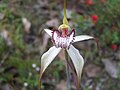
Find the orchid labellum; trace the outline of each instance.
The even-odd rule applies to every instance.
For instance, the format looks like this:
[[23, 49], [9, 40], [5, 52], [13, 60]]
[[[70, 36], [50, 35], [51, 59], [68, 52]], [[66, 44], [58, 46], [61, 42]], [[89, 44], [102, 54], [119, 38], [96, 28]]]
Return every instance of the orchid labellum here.
[[[84, 65], [84, 60], [80, 53], [79, 52], [72, 44], [76, 42], [81, 41], [92, 39], [93, 39], [93, 37], [86, 35], [75, 36], [75, 29], [71, 30], [71, 31], [70, 33], [70, 28], [68, 24], [68, 22], [66, 16], [66, 1], [64, 0], [64, 13], [63, 24], [59, 26], [60, 27], [56, 30], [54, 30], [44, 29], [46, 33], [48, 33], [50, 36], [52, 40], [53, 44], [53, 46], [46, 52], [42, 55], [41, 60], [41, 65], [40, 76], [40, 80], [41, 80], [42, 75], [46, 69], [51, 63], [54, 59], [59, 53], [62, 49], [65, 49], [68, 54], [70, 57], [73, 65], [76, 72], [76, 74], [78, 81], [78, 83], [81, 77], [82, 70]], [[40, 85], [40, 81], [39, 80], [39, 82]], [[39, 89], [40, 90], [40, 86]]]

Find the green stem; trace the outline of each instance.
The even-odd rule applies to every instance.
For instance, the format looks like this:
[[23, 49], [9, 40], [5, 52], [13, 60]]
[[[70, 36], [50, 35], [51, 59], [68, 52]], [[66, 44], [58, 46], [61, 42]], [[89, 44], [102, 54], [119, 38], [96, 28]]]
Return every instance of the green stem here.
[[63, 24], [68, 25], [67, 17], [66, 12], [66, 0], [64, 0], [64, 13]]
[[67, 61], [68, 61], [68, 55], [66, 51], [65, 51], [66, 63], [66, 68], [67, 80], [67, 90], [70, 90], [70, 69], [69, 65]]
[[[67, 65], [72, 71], [74, 77], [76, 88], [76, 90], [79, 90], [80, 87], [79, 86], [78, 78], [74, 67], [73, 64], [68, 56], [67, 51], [65, 53]], [[68, 71], [67, 70], [67, 72], [68, 72]]]
[[70, 90], [70, 69], [68, 63], [66, 63], [66, 67], [67, 79], [67, 90]]
[[72, 71], [74, 77], [76, 88], [76, 90], [79, 90], [79, 85], [77, 75], [75, 71], [74, 67], [71, 61], [68, 59], [68, 61], [67, 61]]
[[42, 76], [40, 71], [40, 76], [38, 82], [38, 90], [41, 90], [41, 78]]

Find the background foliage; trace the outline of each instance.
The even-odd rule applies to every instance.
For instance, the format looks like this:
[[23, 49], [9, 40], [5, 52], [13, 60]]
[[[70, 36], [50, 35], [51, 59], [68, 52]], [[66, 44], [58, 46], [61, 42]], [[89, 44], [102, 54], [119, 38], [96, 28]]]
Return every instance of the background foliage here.
[[[0, 90], [37, 90], [39, 76], [40, 64], [40, 57], [52, 44], [49, 37], [44, 33], [43, 29], [46, 28], [53, 29], [51, 28], [56, 28], [62, 23], [62, 19], [63, 1], [49, 0], [1, 0], [0, 3]], [[120, 0], [78, 0], [69, 0], [67, 3], [67, 9], [68, 7], [67, 13], [69, 21], [71, 28], [75, 28], [77, 35], [83, 34], [87, 34], [95, 37], [98, 43], [98, 47], [94, 41], [76, 43], [75, 46], [78, 48], [85, 59], [85, 66], [83, 72], [81, 83], [81, 90], [120, 90], [120, 68], [119, 70], [120, 64], [120, 23]], [[45, 90], [65, 90], [66, 84], [65, 86], [66, 77], [64, 61], [63, 60], [64, 58], [61, 52], [53, 63], [49, 67], [46, 72], [43, 76], [42, 81], [42, 89]], [[71, 77], [71, 90], [75, 90], [74, 80]], [[26, 22], [23, 22], [23, 18], [27, 20]], [[26, 29], [27, 25], [29, 27]]]

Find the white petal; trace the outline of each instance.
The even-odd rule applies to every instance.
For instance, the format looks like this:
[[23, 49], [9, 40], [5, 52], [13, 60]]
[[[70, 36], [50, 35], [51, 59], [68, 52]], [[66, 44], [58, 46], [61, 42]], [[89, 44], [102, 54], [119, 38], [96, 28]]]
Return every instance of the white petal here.
[[76, 71], [78, 79], [78, 81], [80, 81], [82, 70], [84, 65], [84, 61], [83, 57], [82, 57], [77, 49], [76, 49], [72, 44], [68, 50], [67, 48], [67, 51], [72, 61]]
[[58, 54], [62, 48], [57, 48], [54, 46], [50, 48], [47, 52], [42, 55], [41, 60], [41, 65], [40, 76], [40, 78], [47, 67], [48, 67], [53, 60]]
[[53, 31], [49, 29], [44, 29], [52, 38], [52, 33]]
[[91, 36], [85, 35], [81, 35], [79, 36], [75, 36], [74, 40], [72, 41], [74, 42], [83, 41], [84, 40], [95, 39]]

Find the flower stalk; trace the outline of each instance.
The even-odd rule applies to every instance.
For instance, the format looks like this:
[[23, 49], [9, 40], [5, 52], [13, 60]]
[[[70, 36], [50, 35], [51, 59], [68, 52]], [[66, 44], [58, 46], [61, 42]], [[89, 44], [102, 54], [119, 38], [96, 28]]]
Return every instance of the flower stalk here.
[[64, 0], [64, 13], [63, 24], [68, 25], [68, 23], [66, 11], [66, 0]]
[[67, 90], [70, 90], [70, 71], [69, 62], [68, 64], [69, 57], [67, 51], [65, 49], [65, 54], [66, 64], [66, 68], [67, 80]]
[[77, 75], [75, 71], [75, 69], [72, 62], [68, 59], [67, 62], [68, 63], [73, 74], [74, 80], [75, 80], [76, 90], [79, 90], [79, 85]]

